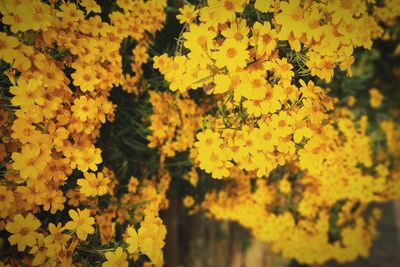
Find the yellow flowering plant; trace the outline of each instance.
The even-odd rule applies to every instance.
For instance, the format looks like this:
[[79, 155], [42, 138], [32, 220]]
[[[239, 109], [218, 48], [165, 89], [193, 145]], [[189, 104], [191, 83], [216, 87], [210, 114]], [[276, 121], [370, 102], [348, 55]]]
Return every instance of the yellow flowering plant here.
[[[272, 250], [301, 263], [320, 264], [332, 259], [342, 262], [354, 260], [360, 255], [366, 257], [376, 233], [376, 223], [380, 216], [373, 204], [398, 198], [398, 179], [396, 174], [396, 155], [387, 161], [382, 158], [383, 147], [376, 142], [385, 139], [376, 122], [376, 114], [365, 112], [370, 107], [384, 113], [384, 97], [381, 92], [365, 83], [371, 81], [372, 70], [359, 70], [371, 66], [355, 61], [355, 49], [371, 49], [374, 40], [391, 34], [383, 25], [395, 25], [392, 19], [398, 16], [398, 8], [390, 11], [371, 2], [359, 1], [275, 1], [215, 0], [193, 5], [187, 4], [179, 10], [178, 21], [184, 25], [174, 54], [165, 54], [154, 58], [154, 68], [158, 69], [169, 84], [170, 90], [179, 94], [199, 95], [195, 91], [204, 92], [198, 102], [205, 109], [203, 121], [190, 154], [193, 165], [214, 178], [226, 180], [226, 188], [210, 191], [198, 199], [204, 198], [193, 211], [201, 207], [212, 218], [236, 221], [250, 230], [256, 238], [271, 243]], [[366, 88], [368, 97], [353, 98], [352, 109], [344, 104], [340, 92], [346, 90], [349, 95]], [[397, 127], [393, 121], [384, 123], [393, 130]], [[193, 206], [185, 196], [184, 206]], [[342, 78], [342, 85], [335, 80], [335, 75]], [[361, 60], [366, 57], [357, 52]], [[387, 14], [387, 21], [380, 12]]]
[[[138, 94], [144, 85], [141, 80], [143, 63], [148, 60], [147, 49], [151, 42], [151, 36], [161, 29], [165, 16], [163, 11], [166, 1], [117, 1], [111, 6], [92, 0], [78, 1], [6, 1], [0, 3], [2, 28], [0, 49], [2, 76], [1, 108], [1, 205], [2, 259], [3, 264], [23, 264], [32, 266], [59, 265], [65, 266], [95, 264], [101, 263], [105, 266], [124, 264], [129, 244], [122, 241], [121, 232], [130, 224], [139, 230], [141, 239], [158, 244], [150, 246], [141, 243], [140, 250], [131, 251], [129, 256], [142, 257], [148, 261], [161, 266], [164, 235], [154, 235], [155, 230], [147, 231], [150, 218], [156, 222], [157, 228], [166, 231], [158, 214], [166, 190], [157, 188], [157, 184], [149, 183], [134, 196], [120, 193], [116, 174], [103, 163], [106, 157], [97, 143], [101, 126], [114, 120], [116, 106], [110, 99], [111, 89], [121, 85], [126, 91]], [[15, 259], [16, 250], [25, 256]], [[132, 51], [133, 57], [128, 56], [127, 49]]]
[[[72, 1], [64, 0], [0, 0], [1, 25], [0, 40], [0, 214], [0, 266], [164, 266], [164, 252], [168, 253], [183, 214], [204, 214], [208, 219], [233, 221], [250, 230], [252, 236], [270, 245], [271, 251], [301, 264], [323, 264], [328, 261], [349, 262], [360, 256], [366, 257], [377, 234], [376, 225], [381, 216], [379, 204], [400, 198], [400, 160], [399, 94], [394, 87], [400, 76], [398, 62], [400, 47], [398, 40], [400, 5], [398, 0], [371, 1], [247, 0], [172, 1], [160, 0]], [[179, 263], [188, 267], [193, 264], [182, 257]]]

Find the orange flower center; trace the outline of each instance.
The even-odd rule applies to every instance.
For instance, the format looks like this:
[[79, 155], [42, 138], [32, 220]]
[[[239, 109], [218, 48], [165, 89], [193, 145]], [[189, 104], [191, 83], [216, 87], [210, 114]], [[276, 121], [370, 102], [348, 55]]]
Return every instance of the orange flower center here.
[[91, 77], [89, 74], [85, 74], [83, 77], [84, 80], [86, 81], [90, 81]]
[[236, 49], [231, 47], [232, 48], [227, 49], [227, 56], [231, 58], [235, 57], [237, 54], [237, 53]]
[[207, 40], [205, 36], [199, 36], [197, 40], [198, 44], [201, 46], [205, 46], [207, 42]]
[[205, 143], [207, 146], [211, 146], [213, 144], [213, 140], [211, 138], [207, 138], [209, 139], [206, 139]]
[[37, 160], [36, 158], [32, 158], [28, 160], [27, 165], [32, 166], [34, 166], [36, 164]]
[[29, 99], [33, 98], [34, 95], [33, 92], [29, 91], [27, 92], [26, 93], [26, 97]]
[[80, 226], [84, 224], [84, 220], [82, 218], [78, 218], [75, 222], [77, 226]]
[[266, 132], [266, 134], [265, 132], [263, 136], [264, 140], [268, 140], [267, 141], [271, 139], [272, 138], [272, 134], [270, 132]]
[[24, 135], [29, 136], [33, 133], [32, 132], [31, 128], [25, 128], [23, 131]]
[[252, 81], [252, 83], [253, 87], [258, 88], [262, 86], [262, 81], [260, 79], [256, 79]]
[[303, 18], [303, 13], [302, 9], [298, 7], [292, 14], [292, 18], [297, 21], [302, 20]]
[[19, 233], [20, 233], [20, 235], [24, 236], [28, 234], [29, 232], [29, 228], [25, 227], [22, 227]]
[[243, 38], [243, 35], [241, 33], [237, 32], [236, 34], [235, 32], [234, 39], [235, 39], [239, 41]]
[[22, 18], [17, 15], [14, 14], [14, 18], [13, 16], [14, 22], [19, 23], [21, 23], [23, 21]]
[[268, 44], [272, 39], [271, 35], [267, 33], [268, 34], [264, 34], [262, 37], [263, 43]]
[[54, 79], [55, 77], [54, 73], [52, 72], [47, 72], [46, 76], [50, 79]]
[[229, 10], [229, 11], [234, 9], [234, 4], [230, 1], [225, 1], [224, 5], [225, 9]]
[[212, 154], [210, 159], [212, 159], [210, 160], [214, 162], [219, 160], [219, 159], [218, 155], [214, 154]]

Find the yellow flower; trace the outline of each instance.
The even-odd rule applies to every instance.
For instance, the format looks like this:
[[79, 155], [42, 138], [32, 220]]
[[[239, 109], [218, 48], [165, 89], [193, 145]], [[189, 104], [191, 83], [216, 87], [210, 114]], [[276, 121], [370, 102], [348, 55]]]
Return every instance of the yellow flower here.
[[250, 44], [256, 47], [258, 56], [263, 56], [264, 54], [269, 55], [275, 50], [277, 46], [277, 42], [278, 38], [276, 30], [271, 28], [271, 24], [268, 22], [264, 22], [264, 24], [262, 24], [258, 22], [256, 22], [253, 26], [253, 36], [252, 41]]
[[48, 252], [48, 248], [46, 246], [44, 242], [44, 235], [40, 233], [37, 236], [37, 240], [36, 245], [32, 247], [32, 249], [28, 252], [33, 255], [34, 255], [34, 257], [32, 261], [32, 266], [41, 266], [46, 261]]
[[283, 26], [282, 27], [279, 33], [279, 40], [288, 40], [290, 33], [293, 33], [295, 38], [301, 38], [302, 34], [306, 32], [306, 24], [304, 18], [304, 12], [300, 4], [300, 0], [291, 0], [288, 2], [280, 2], [281, 12], [275, 16], [276, 23]]
[[42, 173], [48, 163], [41, 161], [41, 147], [37, 144], [27, 144], [22, 147], [21, 153], [15, 152], [12, 155], [12, 159], [14, 160], [13, 167], [16, 170], [20, 171], [21, 178], [30, 178], [34, 179], [38, 177], [38, 175]]
[[72, 210], [74, 209], [69, 210], [69, 214], [72, 220], [73, 221], [68, 221], [66, 225], [65, 224], [65, 229], [70, 230], [74, 230], [80, 240], [85, 241], [87, 238], [88, 234], [93, 234], [95, 230], [93, 226], [94, 222], [94, 218], [90, 216], [90, 210], [87, 209], [81, 210], [79, 208], [76, 210]]
[[80, 171], [85, 172], [87, 172], [89, 169], [93, 171], [97, 171], [98, 167], [96, 166], [102, 162], [101, 151], [99, 148], [96, 148], [92, 145], [86, 148], [82, 148], [82, 152], [80, 154], [78, 151], [78, 156], [80, 157], [76, 159], [77, 167]]
[[77, 190], [76, 191], [71, 189], [69, 189], [66, 194], [67, 198], [69, 199], [68, 204], [74, 207], [78, 207], [80, 203], [86, 200], [87, 198], [81, 193]]
[[75, 239], [69, 244], [68, 248], [67, 246], [63, 247], [62, 248], [58, 253], [57, 256], [63, 267], [64, 266], [73, 266], [73, 257], [75, 249], [77, 246], [79, 242], [79, 240]]
[[[7, 24], [5, 25], [10, 25], [11, 32], [16, 33], [20, 31], [26, 31], [30, 29], [32, 23], [32, 19], [29, 15], [25, 16], [25, 14], [21, 11], [26, 12], [26, 8], [28, 4], [29, 5], [28, 1], [25, 1], [25, 7], [24, 5], [20, 5], [16, 6], [13, 12], [14, 13], [9, 13], [5, 15], [2, 19], [2, 23]], [[33, 12], [32, 8], [30, 8], [29, 13], [32, 14]]]
[[273, 152], [274, 150], [274, 146], [278, 144], [278, 140], [277, 135], [273, 132], [275, 131], [273, 127], [266, 123], [260, 123], [259, 127], [258, 136], [259, 134], [259, 139], [256, 145], [260, 147], [258, 148], [268, 152]]
[[198, 15], [199, 11], [197, 10], [195, 10], [195, 6], [189, 5], [185, 5], [183, 8], [179, 8], [179, 12], [180, 14], [176, 16], [180, 23], [182, 24], [187, 23], [191, 23], [196, 16]]
[[74, 104], [71, 108], [71, 110], [77, 118], [84, 122], [88, 119], [92, 119], [96, 117], [98, 111], [96, 102], [92, 98], [88, 98], [85, 96], [81, 96], [81, 97], [74, 100]]
[[275, 74], [282, 78], [282, 79], [289, 80], [294, 76], [294, 72], [292, 71], [293, 67], [293, 65], [288, 62], [287, 59], [287, 58], [282, 57], [284, 58], [276, 58], [273, 62], [269, 62], [267, 65], [269, 67], [271, 66]]
[[23, 31], [32, 30], [36, 31], [41, 30], [46, 30], [51, 24], [52, 17], [51, 15], [50, 6], [39, 1], [21, 1], [15, 8], [12, 13], [7, 14], [3, 19], [3, 23], [11, 26], [11, 31], [15, 33], [19, 31]]
[[36, 237], [37, 233], [36, 231], [41, 225], [40, 221], [34, 216], [30, 212], [25, 218], [20, 214], [15, 215], [12, 221], [7, 223], [6, 230], [12, 234], [8, 239], [11, 245], [17, 244], [18, 251], [25, 251], [26, 246], [33, 247], [36, 243]]
[[8, 36], [4, 33], [0, 31], [0, 58], [7, 62], [11, 64], [13, 60], [17, 55], [15, 48], [20, 44], [17, 38], [13, 36]]
[[101, 13], [101, 7], [97, 4], [95, 0], [82, 0], [80, 4], [86, 8], [87, 12], [87, 13], [92, 12], [97, 13]]
[[247, 42], [248, 40], [248, 35], [250, 31], [249, 27], [246, 26], [246, 20], [238, 20], [235, 22], [230, 24], [230, 27], [224, 30], [222, 30], [221, 34], [226, 38], [232, 38], [238, 41], [242, 41]]
[[136, 64], [140, 65], [147, 62], [148, 60], [148, 56], [147, 49], [149, 49], [145, 46], [140, 45], [136, 45], [134, 49], [132, 50], [132, 54], [133, 54], [132, 58], [135, 63]]
[[[53, 18], [51, 11], [50, 6], [46, 4], [39, 1], [32, 1], [31, 3], [32, 7], [33, 8], [31, 8], [26, 5], [25, 11], [24, 9], [20, 10], [21, 14], [19, 15], [24, 16], [26, 16], [26, 14], [29, 14], [33, 23], [30, 25], [30, 29], [34, 30], [35, 31], [41, 30], [46, 31], [50, 26], [52, 22]], [[32, 11], [34, 11], [30, 14], [26, 12], [31, 12]]]
[[137, 187], [139, 183], [138, 179], [136, 177], [132, 176], [131, 175], [128, 185], [128, 192], [135, 193], [137, 189]]
[[67, 199], [63, 196], [63, 192], [60, 190], [52, 190], [46, 194], [43, 199], [43, 210], [47, 211], [51, 210], [50, 211], [51, 214], [55, 214], [58, 210], [63, 210], [64, 208], [64, 204], [63, 204], [66, 200]]
[[251, 72], [244, 72], [241, 78], [241, 82], [237, 86], [235, 90], [235, 99], [239, 101], [241, 96], [243, 96], [248, 99], [257, 100], [261, 100], [266, 97], [267, 90], [270, 86], [266, 81], [264, 75], [266, 74], [262, 71], [255, 71]]
[[186, 41], [184, 42], [184, 46], [189, 49], [192, 53], [199, 54], [207, 54], [213, 47], [213, 40], [216, 36], [216, 32], [209, 29], [209, 27], [203, 24], [200, 25], [192, 24], [191, 23], [189, 32], [184, 32], [183, 37]]
[[238, 41], [234, 39], [226, 39], [222, 45], [218, 50], [218, 51], [213, 53], [212, 57], [216, 60], [215, 65], [219, 68], [227, 67], [230, 72], [234, 72], [239, 68], [244, 68], [247, 64], [247, 60], [249, 59], [249, 55], [247, 49], [247, 43]]
[[160, 218], [154, 216], [154, 214], [149, 214], [145, 216], [144, 222], [142, 222], [138, 232], [139, 244], [141, 252], [149, 257], [153, 264], [158, 265], [162, 265], [163, 259], [162, 249], [165, 243], [164, 241], [166, 234], [166, 229], [162, 222]]
[[95, 173], [84, 172], [84, 177], [86, 178], [82, 179], [82, 178], [77, 180], [77, 183], [80, 187], [80, 192], [86, 196], [89, 197], [96, 196], [100, 196], [106, 194], [108, 189], [108, 185], [110, 181], [109, 178], [104, 177], [104, 174], [100, 172], [100, 173], [97, 174], [97, 177]]
[[9, 210], [13, 205], [14, 200], [14, 196], [12, 191], [7, 189], [7, 187], [5, 186], [0, 186], [0, 218], [5, 218], [8, 216]]
[[211, 10], [215, 11], [215, 18], [216, 22], [220, 23], [224, 23], [228, 21], [233, 21], [236, 17], [235, 13], [239, 13], [243, 11], [247, 0], [208, 0], [208, 4]]
[[346, 100], [346, 104], [350, 107], [354, 106], [357, 101], [355, 97], [353, 96], [348, 96]]
[[10, 87], [10, 92], [15, 95], [12, 99], [11, 103], [16, 106], [21, 106], [21, 108], [26, 108], [24, 107], [31, 108], [36, 104], [41, 105], [45, 102], [43, 97], [44, 93], [44, 88], [41, 86], [42, 84], [41, 80], [35, 79], [31, 79], [28, 81], [20, 80], [18, 81], [18, 85]]
[[195, 204], [195, 199], [194, 201], [193, 197], [189, 196], [185, 196], [183, 199], [183, 203], [185, 207], [189, 207], [193, 206], [194, 202]]
[[313, 133], [311, 129], [306, 126], [306, 123], [303, 119], [302, 121], [298, 121], [295, 126], [296, 130], [295, 130], [293, 135], [293, 139], [295, 143], [301, 143], [301, 142], [303, 139], [303, 137], [310, 138], [312, 137]]
[[370, 97], [369, 104], [370, 102], [371, 107], [375, 108], [379, 108], [382, 104], [384, 97], [380, 92], [379, 90], [375, 88], [371, 88], [369, 91]]
[[154, 62], [153, 66], [155, 69], [159, 69], [161, 73], [165, 74], [168, 70], [168, 67], [169, 65], [172, 61], [168, 56], [167, 54], [163, 54], [159, 56], [154, 56], [153, 60]]
[[215, 87], [214, 88], [213, 93], [216, 94], [224, 93], [229, 90], [231, 82], [231, 80], [229, 76], [224, 74], [217, 74], [214, 78]]
[[19, 140], [22, 144], [31, 143], [37, 143], [40, 139], [42, 135], [34, 126], [24, 119], [16, 119], [13, 123], [11, 129], [13, 130], [12, 137]]
[[89, 66], [85, 66], [87, 67], [80, 67], [76, 69], [76, 70], [71, 76], [73, 79], [73, 83], [75, 86], [79, 86], [81, 90], [85, 92], [86, 91], [93, 92], [95, 88], [95, 86], [99, 84], [101, 82], [100, 81], [97, 77], [97, 76], [96, 72], [94, 68]]
[[128, 266], [128, 262], [126, 261], [127, 257], [127, 255], [120, 246], [113, 252], [106, 252], [105, 255], [106, 260], [102, 265], [102, 267], [126, 267]]
[[57, 12], [57, 15], [60, 19], [64, 28], [72, 27], [76, 26], [77, 25], [75, 24], [84, 19], [84, 12], [76, 8], [78, 7], [73, 3], [62, 3], [60, 6], [61, 11]]
[[198, 147], [199, 153], [209, 155], [213, 152], [211, 151], [218, 149], [219, 147], [223, 142], [218, 133], [211, 130], [207, 130], [205, 131], [200, 133], [196, 136], [198, 140], [195, 144], [196, 147]]
[[130, 254], [134, 254], [138, 251], [139, 243], [138, 235], [135, 229], [131, 226], [127, 228], [127, 232], [128, 236], [125, 241], [128, 245], [128, 251]]
[[61, 233], [64, 231], [64, 226], [63, 228], [60, 222], [56, 225], [52, 223], [49, 223], [48, 227], [49, 233], [50, 234], [45, 237], [44, 241], [49, 250], [50, 251], [55, 254], [59, 252], [63, 247], [66, 247], [68, 241], [71, 237], [71, 235]]

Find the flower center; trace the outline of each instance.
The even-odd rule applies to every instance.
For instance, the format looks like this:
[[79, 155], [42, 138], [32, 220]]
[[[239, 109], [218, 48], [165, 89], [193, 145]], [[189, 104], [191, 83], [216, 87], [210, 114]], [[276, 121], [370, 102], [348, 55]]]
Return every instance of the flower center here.
[[205, 46], [207, 42], [207, 40], [205, 36], [199, 36], [197, 40], [198, 44], [201, 46]]
[[230, 47], [227, 51], [227, 56], [231, 58], [235, 57], [237, 53], [236, 49], [231, 47], [231, 49]]
[[225, 9], [229, 10], [229, 11], [234, 9], [234, 4], [230, 1], [225, 1], [224, 5]]
[[90, 81], [91, 77], [89, 74], [85, 74], [83, 77], [84, 80], [86, 81]]
[[298, 7], [292, 14], [292, 18], [297, 21], [302, 20], [303, 18], [303, 13], [302, 9]]
[[262, 37], [263, 43], [267, 44], [272, 40], [271, 35], [267, 33], [268, 34], [264, 34]]
[[20, 235], [24, 236], [28, 234], [29, 232], [29, 228], [25, 227], [22, 227], [19, 233], [20, 233]]
[[272, 138], [272, 134], [270, 132], [266, 132], [266, 134], [265, 132], [263, 136], [264, 140], [268, 140], [267, 141], [271, 139]]
[[207, 146], [211, 146], [213, 144], [213, 140], [210, 138], [208, 138], [208, 140], [207, 138], [205, 142]]

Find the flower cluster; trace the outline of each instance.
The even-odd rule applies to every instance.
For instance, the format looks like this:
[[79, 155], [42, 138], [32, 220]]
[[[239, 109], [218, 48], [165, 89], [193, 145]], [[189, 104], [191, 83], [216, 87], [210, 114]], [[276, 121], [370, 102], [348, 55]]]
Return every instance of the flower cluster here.
[[[6, 232], [9, 244], [25, 255], [22, 261], [27, 265], [42, 266], [50, 262], [71, 266], [74, 252], [85, 253], [85, 245], [98, 228], [102, 246], [114, 241], [116, 223], [122, 226], [126, 221], [138, 224], [142, 220], [133, 220], [127, 217], [126, 211], [111, 203], [104, 212], [99, 206], [100, 197], [107, 197], [116, 200], [115, 187], [117, 180], [113, 172], [102, 165], [103, 158], [100, 148], [95, 146], [102, 124], [113, 120], [115, 106], [108, 98], [113, 87], [123, 85], [127, 91], [134, 92], [143, 72], [141, 65], [147, 61], [147, 47], [150, 41], [149, 37], [162, 27], [165, 16], [163, 10], [166, 5], [165, 1], [117, 1], [118, 8], [104, 16], [101, 6], [93, 0], [85, 0], [78, 3], [63, 1], [35, 1], [3, 1], [0, 7], [2, 30], [0, 34], [0, 49], [1, 67], [5, 72], [1, 79], [10, 85], [8, 93], [3, 95], [0, 103], [1, 131], [0, 159], [6, 170], [0, 186], [1, 230]], [[161, 247], [166, 234], [154, 236], [153, 231], [144, 231], [138, 239], [157, 242], [157, 248], [143, 248], [142, 252], [158, 265], [162, 263]], [[131, 67], [132, 76], [123, 72], [121, 49], [128, 41], [135, 42]], [[158, 216], [159, 205], [146, 215], [142, 228], [149, 228], [154, 221], [162, 229], [162, 223]], [[15, 254], [11, 248], [4, 255], [3, 263], [19, 261], [11, 257]], [[57, 223], [48, 223], [48, 218], [54, 218]], [[120, 246], [115, 253], [123, 254]]]
[[[368, 116], [357, 111], [356, 97], [352, 96], [347, 100], [348, 107], [336, 107], [344, 104], [327, 87], [337, 69], [351, 77], [355, 47], [370, 49], [375, 39], [386, 34], [382, 24], [393, 25], [400, 14], [393, 1], [385, 1], [383, 6], [367, 1], [279, 1], [209, 0], [206, 4], [182, 6], [176, 18], [184, 25], [174, 56], [163, 55], [154, 58], [154, 68], [158, 69], [169, 84], [171, 91], [183, 93], [201, 89], [205, 93], [199, 102], [204, 110], [204, 121], [192, 151], [194, 164], [214, 178], [224, 178], [225, 188], [208, 192], [201, 206], [214, 218], [236, 221], [251, 230], [255, 237], [272, 244], [273, 250], [303, 263], [321, 263], [333, 259], [344, 262], [353, 260], [361, 255], [366, 257], [376, 233], [376, 222], [380, 216], [379, 210], [372, 208], [370, 204], [399, 198], [399, 179], [395, 165], [400, 158], [396, 150], [400, 145], [395, 139], [399, 128], [393, 120], [381, 122], [382, 131], [377, 128], [375, 115]], [[377, 112], [382, 111], [385, 99], [380, 89], [371, 88], [364, 105]], [[192, 208], [194, 200], [190, 195], [183, 199], [185, 206]], [[195, 188], [198, 180], [191, 182], [193, 168], [188, 178]], [[390, 147], [392, 151], [387, 157], [383, 151]]]
[[[333, 258], [341, 262], [351, 261], [360, 255], [367, 256], [373, 239], [376, 233], [376, 221], [381, 213], [376, 209], [370, 210], [367, 204], [400, 197], [398, 189], [399, 179], [398, 175], [391, 176], [388, 167], [377, 159], [373, 160], [373, 155], [370, 144], [370, 137], [365, 134], [366, 123], [361, 121], [359, 130], [347, 116], [323, 127], [320, 135], [308, 143], [300, 155], [300, 159], [286, 166], [283, 175], [275, 173], [271, 178], [275, 177], [273, 181], [257, 180], [256, 189], [252, 189], [251, 182], [254, 176], [237, 169], [226, 191], [210, 192], [202, 205], [216, 218], [234, 220], [251, 229], [254, 235], [262, 240], [273, 243], [273, 250], [286, 257], [293, 258], [304, 263], [322, 263]], [[364, 219], [360, 214], [370, 214]]]
[[178, 152], [182, 152], [192, 147], [195, 141], [195, 134], [202, 121], [202, 112], [193, 100], [192, 100], [187, 97], [176, 95], [172, 95], [166, 92], [162, 92], [150, 91], [150, 101], [153, 108], [153, 112], [150, 116], [151, 125], [148, 128], [153, 132], [148, 138], [149, 142], [148, 147], [153, 148], [159, 148], [162, 160], [166, 157], [173, 157]]
[[[256, 238], [270, 243], [273, 251], [304, 264], [320, 264], [333, 259], [344, 263], [368, 255], [381, 211], [374, 204], [400, 198], [400, 137], [398, 93], [391, 91], [392, 83], [376, 74], [371, 62], [377, 58], [397, 60], [400, 53], [398, 38], [399, 1], [299, 0], [226, 0], [190, 1], [181, 1], [151, 0], [82, 1], [0, 0], [0, 68], [3, 72], [0, 76], [0, 216], [1, 252], [0, 265], [59, 266], [127, 266], [131, 264], [162, 266], [167, 229], [158, 213], [169, 206], [167, 191], [171, 185], [178, 186], [172, 190], [191, 214], [203, 210], [211, 218], [235, 221], [249, 229]], [[160, 40], [156, 34], [164, 25], [167, 12], [176, 13], [176, 19], [160, 36], [169, 40]], [[380, 55], [374, 51], [377, 39], [397, 42]], [[400, 78], [400, 71], [389, 66], [386, 76]], [[172, 26], [176, 31], [176, 21], [181, 24], [180, 36], [169, 36]], [[174, 54], [168, 42], [177, 40]]]

